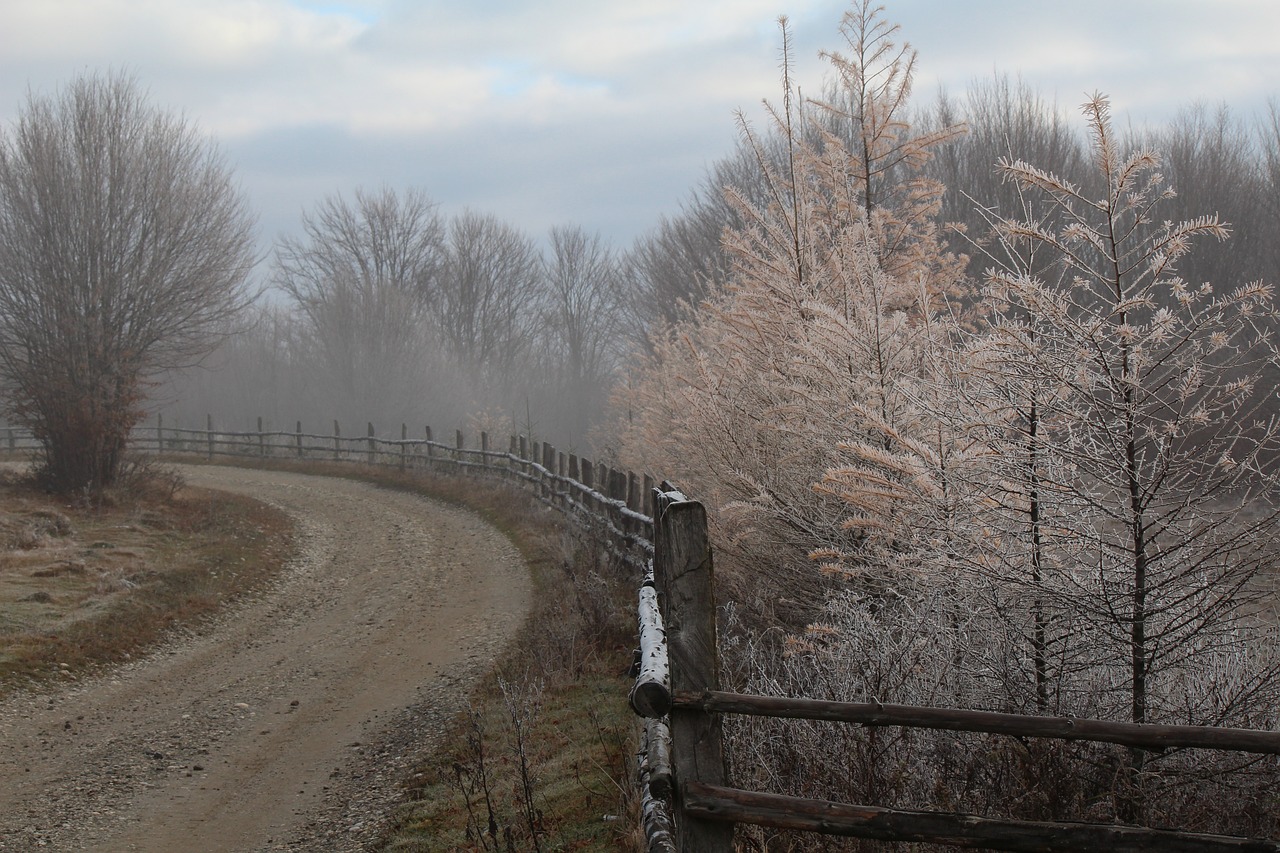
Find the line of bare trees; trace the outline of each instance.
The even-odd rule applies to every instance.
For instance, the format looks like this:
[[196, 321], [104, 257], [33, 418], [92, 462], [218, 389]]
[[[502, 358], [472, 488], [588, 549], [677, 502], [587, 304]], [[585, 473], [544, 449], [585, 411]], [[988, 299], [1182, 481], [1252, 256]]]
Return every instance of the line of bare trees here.
[[553, 227], [543, 245], [495, 217], [469, 210], [446, 217], [423, 191], [384, 189], [327, 198], [303, 218], [302, 236], [281, 239], [271, 263], [270, 280], [278, 296], [261, 303], [254, 328], [229, 340], [214, 359], [215, 370], [176, 379], [166, 411], [195, 423], [209, 409], [228, 419], [262, 412], [282, 423], [299, 416], [321, 424], [335, 418], [344, 422], [465, 424], [560, 437], [567, 447], [584, 447], [606, 403], [612, 375], [624, 355], [621, 330], [624, 269], [620, 256], [599, 237], [574, 226]]

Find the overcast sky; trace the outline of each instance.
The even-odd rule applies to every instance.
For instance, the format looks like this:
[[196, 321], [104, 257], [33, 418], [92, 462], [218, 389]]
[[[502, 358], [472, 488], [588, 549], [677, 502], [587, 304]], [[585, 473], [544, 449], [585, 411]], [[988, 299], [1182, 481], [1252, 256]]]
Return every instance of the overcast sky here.
[[[539, 237], [551, 225], [576, 222], [624, 247], [677, 207], [710, 163], [732, 150], [736, 108], [758, 118], [760, 101], [778, 94], [778, 14], [792, 18], [800, 84], [815, 92], [824, 74], [819, 49], [839, 49], [838, 22], [848, 3], [829, 0], [380, 0], [0, 0], [0, 122], [10, 123], [31, 91], [48, 93], [81, 71], [107, 68], [132, 71], [159, 104], [184, 112], [219, 141], [259, 213], [264, 251], [278, 233], [296, 230], [300, 214], [327, 194], [383, 185], [421, 187], [451, 213], [469, 207], [491, 213]], [[956, 95], [997, 71], [1018, 75], [1072, 110], [1094, 89], [1108, 93], [1124, 121], [1159, 122], [1190, 101], [1226, 102], [1244, 114], [1261, 113], [1280, 85], [1280, 2], [1263, 0], [887, 0], [887, 15], [919, 53], [916, 98], [930, 98], [940, 84]]]

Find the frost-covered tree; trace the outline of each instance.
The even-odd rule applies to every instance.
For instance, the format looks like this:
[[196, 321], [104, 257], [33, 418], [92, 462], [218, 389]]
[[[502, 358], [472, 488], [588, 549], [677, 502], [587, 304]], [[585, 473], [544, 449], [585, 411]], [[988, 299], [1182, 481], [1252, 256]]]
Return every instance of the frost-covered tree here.
[[731, 186], [726, 195], [742, 227], [727, 230], [723, 245], [732, 269], [724, 293], [705, 302], [694, 319], [677, 326], [650, 361], [646, 376], [627, 390], [624, 452], [632, 464], [652, 470], [678, 471], [709, 504], [721, 508], [722, 545], [751, 547], [755, 566], [770, 565], [755, 591], [775, 600], [816, 601], [821, 584], [809, 554], [850, 554], [863, 535], [847, 526], [848, 507], [837, 494], [813, 488], [827, 470], [842, 465], [841, 443], [865, 440], [892, 445], [894, 429], [914, 419], [917, 405], [903, 384], [928, 369], [926, 353], [938, 296], [954, 286], [960, 262], [942, 252], [933, 219], [942, 187], [913, 177], [933, 146], [958, 129], [918, 136], [902, 121], [914, 54], [893, 44], [894, 32], [868, 3], [858, 3], [841, 26], [849, 54], [825, 54], [836, 71], [836, 87], [821, 104], [801, 100], [790, 76], [790, 34], [783, 19], [783, 101], [769, 108], [769, 133], [761, 134], [743, 122], [743, 137], [760, 173], [752, 195]]
[[997, 318], [987, 355], [1000, 384], [1038, 389], [1036, 434], [1029, 433], [1025, 416], [1014, 421], [1040, 453], [1034, 473], [1048, 565], [1034, 578], [1059, 634], [1074, 645], [1052, 673], [1068, 708], [1124, 716], [1135, 722], [1249, 723], [1266, 707], [1258, 701], [1280, 687], [1270, 634], [1257, 609], [1264, 591], [1256, 581], [1273, 570], [1280, 431], [1274, 415], [1274, 389], [1258, 378], [1276, 363], [1271, 287], [1257, 281], [1222, 288], [1184, 281], [1176, 271], [1198, 238], [1226, 239], [1228, 228], [1213, 215], [1171, 223], [1160, 216], [1171, 195], [1153, 151], [1119, 152], [1104, 97], [1087, 103], [1091, 164], [1104, 191], [1095, 195], [1021, 160], [1003, 160], [1000, 169], [1026, 193], [1062, 214], [1055, 225], [1011, 217], [998, 223], [1000, 238], [1011, 245], [1035, 248], [1053, 257], [1052, 274], [1034, 274], [1014, 266], [992, 271], [992, 290], [1009, 309]]

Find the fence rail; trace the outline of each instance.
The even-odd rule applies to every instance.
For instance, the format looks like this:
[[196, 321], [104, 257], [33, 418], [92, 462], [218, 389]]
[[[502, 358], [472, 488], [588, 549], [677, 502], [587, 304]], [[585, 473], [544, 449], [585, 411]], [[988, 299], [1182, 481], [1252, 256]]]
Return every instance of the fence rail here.
[[[727, 713], [841, 722], [866, 726], [897, 726], [1112, 743], [1139, 749], [1202, 748], [1280, 755], [1280, 733], [1224, 728], [1136, 724], [1076, 718], [1042, 717], [957, 709], [735, 694], [719, 691], [712, 559], [702, 506], [665, 483], [655, 496], [653, 568], [639, 594], [640, 667], [630, 698], [633, 709], [645, 720], [650, 745], [649, 782], [655, 794], [670, 797], [674, 827], [655, 824], [648, 835], [650, 852], [730, 853], [734, 823], [902, 843], [918, 842], [1011, 851], [1166, 851], [1173, 853], [1280, 852], [1279, 841], [1161, 830], [1125, 825], [1003, 820], [964, 814], [905, 810], [794, 797], [738, 789], [727, 784], [721, 742], [721, 717]], [[653, 743], [662, 744], [661, 725], [670, 725], [670, 758], [653, 756]]]
[[[998, 850], [1050, 853], [1080, 850], [1280, 853], [1280, 841], [1179, 832], [1120, 825], [999, 820], [962, 814], [903, 810], [799, 798], [729, 787], [722, 745], [722, 716], [729, 713], [842, 722], [867, 726], [900, 726], [1112, 743], [1141, 749], [1202, 748], [1280, 755], [1280, 733], [1225, 728], [1129, 724], [1076, 718], [1042, 717], [956, 709], [734, 694], [719, 690], [713, 564], [704, 508], [671, 485], [609, 467], [521, 436], [509, 437], [507, 450], [492, 449], [488, 433], [480, 433], [478, 446], [467, 446], [463, 432], [455, 431], [452, 442], [438, 442], [426, 426], [423, 438], [411, 438], [402, 424], [400, 439], [379, 438], [369, 423], [364, 435], [344, 436], [335, 420], [332, 433], [269, 430], [243, 431], [216, 430], [210, 416], [204, 430], [163, 426], [163, 420], [133, 431], [132, 448], [141, 452], [353, 462], [402, 470], [430, 470], [497, 477], [522, 486], [533, 498], [593, 530], [612, 554], [640, 572], [637, 612], [639, 644], [630, 703], [643, 722], [637, 768], [642, 789], [642, 817], [648, 853], [727, 853], [732, 849], [733, 825], [739, 823], [895, 842], [920, 842]], [[39, 449], [29, 432], [8, 426], [0, 436], [11, 455]]]

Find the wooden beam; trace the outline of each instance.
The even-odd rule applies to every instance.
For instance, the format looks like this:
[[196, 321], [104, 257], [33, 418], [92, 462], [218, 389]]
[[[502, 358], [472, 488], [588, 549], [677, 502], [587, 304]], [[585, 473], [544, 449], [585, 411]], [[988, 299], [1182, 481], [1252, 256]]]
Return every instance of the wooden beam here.
[[631, 707], [641, 717], [658, 718], [668, 715], [672, 702], [669, 659], [666, 638], [655, 590], [651, 584], [646, 583], [639, 590], [638, 612], [640, 652], [640, 670], [629, 696]]
[[891, 809], [752, 792], [690, 781], [684, 787], [684, 811], [704, 819], [905, 843], [918, 842], [1031, 853], [1069, 853], [1092, 850], [1114, 853], [1278, 853], [1280, 842], [1224, 836], [1156, 830], [1130, 826], [996, 820], [977, 816]]
[[1084, 718], [1031, 716], [993, 712], [872, 703], [847, 703], [803, 698], [769, 697], [714, 691], [682, 691], [678, 689], [672, 701], [675, 708], [694, 708], [715, 713], [732, 713], [755, 716], [836, 721], [876, 726], [894, 726], [991, 733], [1014, 736], [1106, 742], [1147, 749], [1194, 748], [1233, 750], [1255, 753], [1280, 754], [1280, 732], [1191, 726], [1121, 723]]

